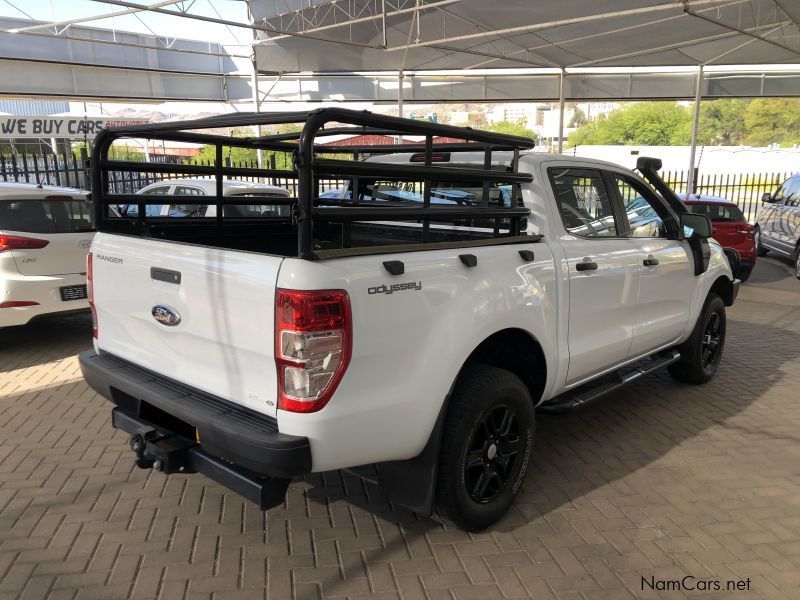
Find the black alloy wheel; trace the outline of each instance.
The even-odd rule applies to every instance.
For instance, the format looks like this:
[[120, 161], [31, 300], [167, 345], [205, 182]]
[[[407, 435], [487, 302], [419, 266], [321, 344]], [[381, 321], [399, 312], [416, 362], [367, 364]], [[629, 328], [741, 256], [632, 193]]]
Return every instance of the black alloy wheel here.
[[719, 313], [712, 313], [706, 325], [702, 341], [702, 360], [704, 369], [710, 369], [717, 359], [717, 355], [721, 347], [722, 337], [722, 319]]
[[476, 503], [489, 503], [506, 489], [520, 450], [519, 424], [514, 408], [504, 405], [494, 407], [485, 413], [479, 420], [469, 443], [464, 465], [465, 473], [465, 481], [469, 495]]

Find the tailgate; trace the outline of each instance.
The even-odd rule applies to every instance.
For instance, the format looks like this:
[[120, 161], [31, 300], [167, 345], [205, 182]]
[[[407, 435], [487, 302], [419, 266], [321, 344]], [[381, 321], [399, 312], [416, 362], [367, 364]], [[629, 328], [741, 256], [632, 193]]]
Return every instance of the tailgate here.
[[274, 354], [274, 297], [281, 257], [125, 236], [98, 233], [92, 245], [94, 299], [97, 312], [99, 349], [191, 386], [266, 414], [275, 415], [277, 387]]

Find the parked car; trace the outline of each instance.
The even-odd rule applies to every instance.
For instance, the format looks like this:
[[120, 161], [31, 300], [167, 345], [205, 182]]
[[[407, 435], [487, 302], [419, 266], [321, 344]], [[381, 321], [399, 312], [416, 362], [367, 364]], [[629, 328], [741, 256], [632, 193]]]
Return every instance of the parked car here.
[[[181, 200], [185, 197], [216, 195], [216, 181], [212, 179], [190, 178], [159, 181], [140, 189], [136, 194], [166, 196], [174, 200]], [[232, 197], [289, 198], [290, 192], [285, 188], [271, 185], [226, 179], [223, 183], [223, 195]], [[175, 204], [151, 205], [146, 206], [146, 216], [197, 217], [216, 217], [216, 205], [180, 202]], [[240, 217], [251, 216], [261, 216], [262, 212], [288, 214], [288, 206], [252, 204], [224, 206], [224, 216]], [[138, 204], [128, 204], [119, 206], [120, 213], [126, 216], [138, 216]]]
[[748, 222], [736, 204], [723, 198], [698, 194], [678, 194], [681, 199], [690, 211], [708, 216], [712, 223], [712, 235], [722, 246], [731, 263], [731, 267], [735, 276], [743, 282], [749, 278], [755, 265], [757, 256], [755, 234], [755, 227]]
[[88, 309], [86, 281], [86, 258], [94, 233], [87, 191], [68, 188], [16, 183], [0, 183], [0, 327], [25, 324], [33, 318], [46, 314], [84, 309]]
[[800, 280], [800, 175], [794, 175], [788, 179], [773, 193], [764, 194], [762, 201], [766, 204], [761, 210], [756, 220], [755, 229], [756, 242], [759, 256], [764, 256], [769, 250], [785, 256], [792, 260], [796, 277]]
[[[111, 218], [103, 208], [117, 201], [97, 184], [98, 229], [89, 263], [96, 323], [94, 348], [80, 355], [81, 370], [90, 386], [113, 404], [112, 425], [128, 433], [138, 466], [165, 472], [200, 472], [267, 508], [283, 504], [291, 477], [376, 463], [377, 480], [392, 500], [425, 515], [435, 514], [471, 531], [486, 528], [508, 511], [532, 463], [536, 410], [573, 410], [665, 366], [677, 380], [698, 384], [711, 380], [720, 364], [726, 337], [726, 306], [733, 304], [739, 286], [705, 216], [690, 213], [658, 176], [654, 160], [639, 158], [640, 169], [662, 194], [656, 194], [641, 176], [614, 164], [590, 159], [526, 152], [534, 143], [525, 138], [327, 107], [295, 116], [305, 123], [294, 161], [300, 191], [292, 218], [264, 217], [261, 222], [224, 221], [212, 229], [199, 220]], [[315, 158], [315, 133], [329, 122], [477, 141], [479, 151], [458, 144], [445, 162], [420, 161], [399, 146], [394, 157], [371, 157], [367, 162]], [[424, 183], [425, 197], [475, 180], [482, 184], [467, 206], [430, 205], [398, 197], [359, 204], [359, 196], [403, 187], [409, 180]], [[117, 136], [147, 137], [147, 125], [101, 132], [96, 141], [93, 181], [103, 182], [103, 158]], [[351, 198], [319, 203], [316, 176], [350, 182]], [[648, 226], [632, 229], [620, 197], [641, 197], [652, 211]], [[241, 124], [233, 118], [170, 124], [177, 131]], [[512, 203], [488, 204], [497, 184], [511, 184]], [[489, 223], [485, 226], [453, 225], [468, 220]], [[160, 139], [169, 137], [158, 123]]]

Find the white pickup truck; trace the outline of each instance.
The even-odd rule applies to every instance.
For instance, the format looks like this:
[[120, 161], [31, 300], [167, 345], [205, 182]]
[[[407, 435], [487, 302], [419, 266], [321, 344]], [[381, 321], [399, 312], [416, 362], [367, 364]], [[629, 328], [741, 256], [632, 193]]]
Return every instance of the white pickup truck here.
[[[526, 152], [533, 144], [529, 139], [326, 107], [309, 113], [241, 115], [173, 124], [157, 124], [106, 130], [98, 136], [92, 158], [97, 230], [89, 260], [90, 299], [95, 317], [94, 349], [79, 356], [87, 383], [114, 404], [113, 425], [129, 433], [138, 466], [169, 472], [200, 472], [267, 508], [283, 503], [289, 479], [309, 473], [369, 465], [392, 499], [423, 514], [439, 516], [469, 530], [481, 530], [500, 518], [512, 503], [530, 466], [536, 410], [562, 411], [577, 408], [655, 369], [666, 367], [679, 380], [700, 384], [713, 377], [722, 356], [726, 330], [725, 307], [733, 304], [738, 288], [721, 247], [711, 238], [708, 218], [688, 212], [657, 174], [658, 160], [640, 159], [640, 175], [606, 162]], [[219, 207], [242, 201], [219, 194], [205, 200], [217, 206], [215, 219], [148, 217], [144, 206], [164, 203], [164, 196], [112, 194], [117, 174], [135, 170], [215, 176], [221, 191], [223, 177], [237, 177], [233, 167], [128, 163], [107, 158], [114, 141], [127, 136], [215, 143], [220, 157], [228, 144], [292, 154], [292, 170], [243, 169], [241, 175], [296, 178], [298, 197], [274, 201], [290, 208], [262, 218], [227, 218]], [[343, 132], [425, 135], [425, 144], [336, 148], [337, 157], [317, 139]], [[202, 133], [201, 129], [301, 122], [302, 133], [234, 139]], [[108, 207], [138, 202], [135, 218], [117, 215]], [[319, 198], [332, 185], [350, 190], [339, 198]], [[438, 136], [465, 140], [436, 145]]]

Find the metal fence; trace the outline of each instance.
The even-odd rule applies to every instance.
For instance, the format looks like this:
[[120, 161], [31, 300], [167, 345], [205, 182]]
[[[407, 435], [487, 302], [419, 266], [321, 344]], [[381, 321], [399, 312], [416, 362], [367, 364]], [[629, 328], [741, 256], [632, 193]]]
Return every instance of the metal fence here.
[[[42, 154], [25, 153], [0, 155], [0, 180], [82, 188], [87, 188], [89, 184], [86, 168], [87, 160], [86, 153], [83, 149], [80, 153]], [[695, 193], [725, 198], [736, 203], [750, 222], [754, 221], [761, 206], [761, 199], [764, 193], [772, 192], [792, 174], [787, 172], [700, 173], [695, 174]], [[145, 186], [162, 179], [172, 179], [188, 176], [178, 173], [163, 175], [157, 178], [151, 173], [139, 172], [111, 173], [111, 185], [115, 193], [134, 193]], [[669, 185], [677, 191], [686, 191], [688, 176], [687, 171], [667, 171], [662, 174]], [[241, 178], [250, 181], [258, 181], [287, 188], [295, 196], [297, 179], [275, 177], [259, 178], [250, 176]], [[148, 156], [151, 162], [177, 162], [197, 164], [211, 164], [205, 161], [181, 157], [152, 155]], [[319, 185], [323, 191], [346, 186], [347, 182], [340, 180], [321, 180]], [[227, 166], [256, 168], [256, 161], [234, 161], [226, 157]], [[265, 156], [265, 167], [276, 169], [276, 155]]]
[[[762, 198], [765, 193], [771, 193], [793, 173], [786, 172], [759, 173], [755, 172], [735, 173], [696, 173], [693, 193], [724, 198], [737, 204], [749, 222], [754, 222], [762, 205]], [[668, 171], [661, 174], [669, 186], [677, 191], [683, 192], [687, 189], [688, 171]]]
[[85, 188], [88, 181], [85, 171], [85, 152], [77, 153], [68, 153], [64, 152], [59, 154], [47, 153], [40, 154], [24, 153], [5, 155], [0, 154], [0, 179], [5, 182], [15, 182]]

